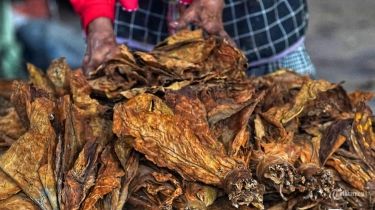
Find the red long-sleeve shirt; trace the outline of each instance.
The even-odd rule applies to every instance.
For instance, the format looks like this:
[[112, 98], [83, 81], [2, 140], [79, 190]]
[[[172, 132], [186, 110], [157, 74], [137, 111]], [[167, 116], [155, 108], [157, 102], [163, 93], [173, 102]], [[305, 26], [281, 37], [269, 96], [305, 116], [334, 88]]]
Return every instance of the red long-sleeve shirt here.
[[81, 18], [82, 25], [84, 30], [86, 31], [87, 29], [88, 24], [95, 19], [99, 17], [105, 17], [110, 18], [113, 22], [115, 11], [115, 6], [116, 0], [70, 0], [71, 3], [73, 7], [76, 12]]

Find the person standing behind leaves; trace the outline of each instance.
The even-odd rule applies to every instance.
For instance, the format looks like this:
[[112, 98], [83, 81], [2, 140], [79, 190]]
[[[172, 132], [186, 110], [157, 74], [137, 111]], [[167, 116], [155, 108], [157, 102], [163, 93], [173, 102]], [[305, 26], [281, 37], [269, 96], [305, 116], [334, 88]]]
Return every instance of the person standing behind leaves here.
[[[226, 38], [228, 42], [242, 50], [248, 59], [249, 63], [248, 76], [253, 75], [258, 76], [268, 74], [282, 68], [289, 68], [301, 74], [309, 74], [311, 78], [315, 78], [315, 69], [304, 47], [304, 41], [307, 28], [308, 16], [307, 4], [306, 0], [201, 0], [179, 0], [179, 2], [166, 0], [70, 0], [76, 12], [80, 15], [83, 27], [87, 36], [87, 43], [86, 52], [83, 62], [83, 70], [86, 75], [98, 67], [100, 63], [104, 62], [119, 53], [117, 44], [125, 44], [132, 49], [142, 51], [151, 51], [154, 45], [168, 37], [173, 30], [179, 30], [191, 25], [203, 28], [206, 33], [220, 36]], [[177, 11], [181, 11], [176, 20], [171, 19]], [[187, 7], [180, 5], [188, 5]]]

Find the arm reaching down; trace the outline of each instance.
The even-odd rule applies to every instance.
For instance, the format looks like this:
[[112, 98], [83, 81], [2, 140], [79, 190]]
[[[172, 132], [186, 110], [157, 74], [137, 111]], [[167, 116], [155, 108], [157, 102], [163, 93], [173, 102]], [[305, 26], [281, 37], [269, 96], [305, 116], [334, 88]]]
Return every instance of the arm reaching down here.
[[112, 57], [118, 53], [117, 44], [113, 29], [113, 25], [115, 4], [116, 0], [70, 0], [73, 7], [76, 12], [80, 17], [82, 22], [83, 27], [87, 36], [87, 42], [86, 53], [83, 62], [83, 71], [86, 76], [92, 71], [98, 67], [101, 63]]

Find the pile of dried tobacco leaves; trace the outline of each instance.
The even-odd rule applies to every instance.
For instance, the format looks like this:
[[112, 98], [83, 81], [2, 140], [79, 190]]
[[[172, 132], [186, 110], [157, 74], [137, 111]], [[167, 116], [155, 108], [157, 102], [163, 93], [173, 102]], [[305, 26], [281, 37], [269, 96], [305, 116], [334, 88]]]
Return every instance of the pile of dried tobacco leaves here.
[[287, 70], [282, 70], [268, 76], [247, 78], [244, 73], [247, 61], [243, 54], [218, 37], [202, 38], [201, 31], [184, 31], [159, 43], [151, 53], [129, 52], [125, 46], [121, 47], [122, 55], [104, 63], [86, 79], [79, 70], [72, 72], [63, 59], [54, 60], [45, 74], [32, 65], [28, 66], [30, 74], [30, 82], [14, 81], [11, 99], [2, 98], [0, 109], [0, 209], [204, 209], [335, 209], [370, 209], [374, 208], [375, 176], [375, 140], [372, 111], [364, 104], [374, 96], [370, 93], [357, 92], [349, 94], [338, 84], [332, 84], [323, 80], [314, 80]]

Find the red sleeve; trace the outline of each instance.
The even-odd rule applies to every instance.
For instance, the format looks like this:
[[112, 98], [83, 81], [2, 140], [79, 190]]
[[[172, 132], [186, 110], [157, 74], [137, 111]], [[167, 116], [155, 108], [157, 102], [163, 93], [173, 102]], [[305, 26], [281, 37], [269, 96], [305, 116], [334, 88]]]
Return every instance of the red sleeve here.
[[81, 18], [81, 19], [83, 27], [87, 35], [87, 28], [89, 23], [95, 19], [99, 17], [107, 17], [111, 19], [112, 21], [114, 20], [115, 8], [115, 1], [117, 0], [70, 0], [71, 3], [75, 11]]

